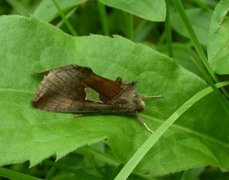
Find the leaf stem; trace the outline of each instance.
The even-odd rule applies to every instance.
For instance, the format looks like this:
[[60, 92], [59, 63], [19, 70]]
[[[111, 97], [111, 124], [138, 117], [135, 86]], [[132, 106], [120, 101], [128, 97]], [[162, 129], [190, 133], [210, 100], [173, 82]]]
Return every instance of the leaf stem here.
[[97, 0], [97, 4], [100, 18], [102, 25], [104, 35], [110, 36], [108, 35], [110, 35], [109, 26], [108, 20], [106, 12], [106, 8], [104, 4], [103, 4], [98, 1]]
[[127, 29], [126, 34], [129, 39], [134, 40], [134, 34], [133, 23], [133, 19], [134, 19], [132, 14], [127, 13], [123, 14], [126, 15], [126, 19]]
[[56, 1], [57, 0], [52, 0], [54, 4], [58, 10], [60, 15], [63, 20], [63, 22], [64, 22], [71, 33], [72, 35], [77, 36], [77, 32], [75, 30], [69, 22], [65, 16], [64, 12], [63, 12]]
[[169, 6], [170, 0], [166, 0], [166, 14], [165, 27], [166, 35], [167, 43], [168, 55], [171, 57], [173, 57], [173, 53], [172, 42], [171, 27], [170, 22], [170, 13]]

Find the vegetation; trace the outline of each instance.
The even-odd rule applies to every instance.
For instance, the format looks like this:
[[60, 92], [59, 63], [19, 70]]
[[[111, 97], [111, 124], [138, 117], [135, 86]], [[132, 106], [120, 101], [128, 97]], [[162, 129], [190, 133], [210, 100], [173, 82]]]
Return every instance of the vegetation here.
[[[1, 63], [0, 98], [0, 147], [0, 179], [78, 179], [114, 179], [118, 180], [131, 179], [179, 179], [183, 180], [192, 179], [229, 179], [229, 100], [228, 90], [229, 58], [229, 22], [228, 18], [229, 0], [211, 1], [198, 0], [192, 1], [170, 0], [147, 0], [143, 1], [135, 0], [40, 0], [7, 0], [0, 2], [0, 59]], [[71, 114], [48, 112], [35, 109], [31, 106], [31, 100], [41, 79], [35, 74], [45, 70], [66, 65], [75, 64], [92, 68], [95, 73], [110, 79], [115, 79], [120, 76], [127, 82], [136, 81], [138, 93], [144, 96], [153, 95], [159, 95], [163, 98], [153, 100], [149, 99], [145, 100], [146, 108], [141, 114], [147, 124], [155, 131], [152, 135], [139, 122], [137, 117], [98, 114], [94, 115], [84, 115], [77, 117]]]

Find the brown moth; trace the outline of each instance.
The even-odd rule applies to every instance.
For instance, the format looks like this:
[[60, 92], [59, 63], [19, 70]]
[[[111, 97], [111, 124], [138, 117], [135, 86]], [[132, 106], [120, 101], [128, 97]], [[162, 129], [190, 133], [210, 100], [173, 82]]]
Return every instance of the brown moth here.
[[[68, 66], [56, 68], [42, 73], [44, 76], [42, 81], [39, 86], [35, 95], [32, 101], [32, 105], [37, 108], [42, 109], [48, 111], [56, 112], [79, 113], [106, 113], [128, 115], [138, 115], [138, 113], [143, 111], [145, 107], [145, 104], [142, 96], [137, 95], [135, 84], [134, 82], [128, 83], [124, 83], [121, 78], [118, 77], [115, 81], [110, 80], [95, 74], [90, 68], [76, 65], [68, 65]], [[86, 95], [85, 88], [91, 88], [99, 94], [99, 100], [101, 100], [97, 102], [95, 101], [87, 100]], [[140, 120], [149, 131], [151, 131], [141, 118]]]

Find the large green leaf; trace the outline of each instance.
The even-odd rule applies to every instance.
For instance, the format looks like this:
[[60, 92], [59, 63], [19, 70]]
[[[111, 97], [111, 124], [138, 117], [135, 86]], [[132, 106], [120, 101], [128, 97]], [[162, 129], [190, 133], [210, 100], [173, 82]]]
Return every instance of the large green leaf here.
[[140, 17], [147, 20], [154, 21], [163, 21], [165, 20], [166, 10], [165, 1], [163, 0], [140, 0], [142, 1], [136, 0], [127, 0], [129, 1], [123, 0], [98, 0], [103, 3], [105, 3], [104, 4], [115, 8], [120, 9], [129, 13]]
[[[163, 95], [162, 99], [146, 101], [147, 107], [143, 114], [145, 119], [149, 126], [155, 129], [181, 105], [197, 92], [207, 86], [203, 80], [178, 65], [170, 58], [146, 46], [132, 42], [119, 36], [113, 38], [101, 36], [72, 37], [52, 26], [33, 18], [26, 18], [18, 16], [1, 16], [0, 21], [0, 57], [1, 64], [0, 69], [1, 73], [0, 86], [0, 118], [1, 122], [0, 131], [0, 165], [23, 162], [29, 160], [33, 165], [54, 154], [59, 158], [79, 147], [106, 139], [114, 154], [120, 162], [125, 163], [147, 138], [149, 134], [141, 124], [133, 117], [96, 115], [92, 116], [84, 116], [76, 118], [72, 114], [51, 113], [31, 108], [30, 102], [39, 82], [33, 73], [56, 67], [73, 63], [80, 65], [91, 67], [95, 73], [111, 79], [121, 76], [126, 81], [136, 80], [138, 90], [141, 95]], [[211, 165], [226, 169], [229, 168], [229, 159], [228, 154], [229, 146], [228, 117], [219, 104], [215, 95], [211, 94], [199, 102], [180, 118], [149, 152], [136, 169], [138, 173], [146, 174], [150, 176], [166, 174], [198, 166]]]
[[217, 6], [216, 7], [213, 15], [211, 20], [209, 36], [208, 53], [208, 58], [211, 66], [216, 73], [221, 74], [229, 74], [229, 19], [227, 15], [229, 10], [229, 1], [227, 0], [221, 0]]

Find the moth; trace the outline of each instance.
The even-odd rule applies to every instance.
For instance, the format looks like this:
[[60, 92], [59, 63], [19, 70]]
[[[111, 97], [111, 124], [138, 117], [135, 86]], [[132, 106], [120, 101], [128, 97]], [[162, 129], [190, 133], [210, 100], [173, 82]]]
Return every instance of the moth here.
[[[124, 83], [120, 77], [113, 81], [95, 74], [90, 68], [76, 65], [68, 65], [66, 66], [57, 68], [42, 72], [44, 76], [38, 88], [32, 101], [32, 106], [43, 110], [55, 112], [76, 113], [103, 113], [112, 114], [131, 115], [135, 115], [139, 117], [138, 113], [143, 111], [145, 107], [144, 97], [139, 95], [136, 90], [136, 82]], [[99, 101], [94, 101], [87, 98], [87, 94], [84, 88], [90, 88], [95, 91], [99, 94]], [[140, 120], [147, 129], [151, 131], [149, 127], [146, 124], [141, 118]]]

